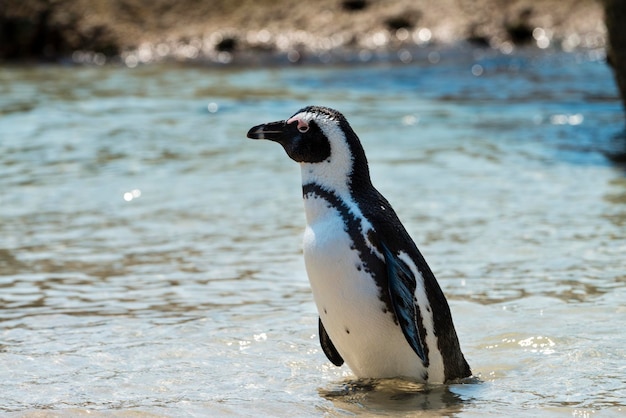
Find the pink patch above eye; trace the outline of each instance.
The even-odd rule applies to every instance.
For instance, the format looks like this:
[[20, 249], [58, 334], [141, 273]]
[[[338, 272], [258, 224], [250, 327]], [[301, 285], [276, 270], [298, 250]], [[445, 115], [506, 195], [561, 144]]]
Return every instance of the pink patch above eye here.
[[294, 122], [297, 122], [297, 129], [301, 131], [305, 131], [308, 130], [309, 126], [307, 122], [299, 118], [295, 117], [288, 120], [287, 119], [287, 124], [290, 124]]

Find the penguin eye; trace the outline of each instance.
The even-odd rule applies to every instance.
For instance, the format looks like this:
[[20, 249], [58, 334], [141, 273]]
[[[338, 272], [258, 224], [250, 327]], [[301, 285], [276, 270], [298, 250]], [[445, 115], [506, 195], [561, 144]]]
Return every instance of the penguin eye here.
[[309, 131], [309, 123], [297, 117], [294, 117], [286, 121], [286, 124], [297, 123], [297, 130], [301, 133], [305, 133]]

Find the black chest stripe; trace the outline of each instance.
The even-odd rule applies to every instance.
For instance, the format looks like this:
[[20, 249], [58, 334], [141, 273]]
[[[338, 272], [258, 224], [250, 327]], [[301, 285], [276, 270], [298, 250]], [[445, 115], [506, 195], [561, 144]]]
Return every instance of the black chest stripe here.
[[[358, 253], [364, 270], [372, 276], [379, 290], [379, 298], [384, 304], [384, 311], [393, 314], [393, 306], [387, 289], [388, 285], [385, 264], [370, 248], [367, 243], [363, 230], [363, 226], [361, 221], [355, 214], [351, 212], [347, 204], [335, 193], [326, 189], [315, 183], [310, 183], [303, 186], [303, 197], [316, 196], [325, 200], [334, 208], [339, 212], [345, 226], [345, 230], [352, 240], [352, 246]], [[397, 320], [394, 315], [394, 319], [397, 324]], [[370, 241], [374, 243], [377, 241]]]

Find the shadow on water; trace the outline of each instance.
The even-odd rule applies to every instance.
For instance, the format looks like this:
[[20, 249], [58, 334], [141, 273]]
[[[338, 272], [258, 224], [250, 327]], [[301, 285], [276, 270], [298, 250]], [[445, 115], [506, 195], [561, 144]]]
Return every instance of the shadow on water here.
[[[393, 416], [408, 414], [412, 416], [422, 413], [429, 416], [452, 416], [462, 411], [467, 403], [471, 401], [450, 390], [456, 385], [427, 385], [401, 379], [368, 379], [366, 380], [349, 380], [335, 383], [334, 387], [318, 389], [320, 396], [332, 402], [335, 409], [352, 414], [367, 412]], [[479, 384], [479, 380], [475, 378], [470, 378], [456, 384]]]

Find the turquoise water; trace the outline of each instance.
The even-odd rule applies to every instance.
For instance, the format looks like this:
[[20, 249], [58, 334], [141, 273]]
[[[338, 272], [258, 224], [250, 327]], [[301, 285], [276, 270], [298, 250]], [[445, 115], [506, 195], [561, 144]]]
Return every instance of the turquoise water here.
[[[528, 415], [589, 416], [595, 412], [618, 415], [626, 412], [626, 261], [626, 167], [613, 159], [622, 147], [623, 113], [608, 66], [591, 53], [533, 55], [532, 50], [504, 55], [475, 50], [441, 50], [439, 63], [354, 66], [227, 69], [158, 65], [133, 68], [40, 66], [0, 68], [0, 409], [10, 416], [136, 415], [141, 416], [442, 416]], [[348, 369], [332, 367], [317, 344], [317, 316], [304, 269], [300, 243], [304, 224], [298, 168], [276, 144], [246, 140], [245, 133], [254, 124], [286, 118], [307, 104], [327, 105], [343, 112], [361, 138], [369, 158], [374, 184], [391, 202], [428, 261], [448, 297], [463, 350], [480, 382], [427, 388], [406, 382], [382, 382], [373, 389], [355, 383]]]

